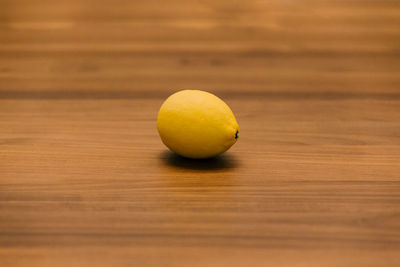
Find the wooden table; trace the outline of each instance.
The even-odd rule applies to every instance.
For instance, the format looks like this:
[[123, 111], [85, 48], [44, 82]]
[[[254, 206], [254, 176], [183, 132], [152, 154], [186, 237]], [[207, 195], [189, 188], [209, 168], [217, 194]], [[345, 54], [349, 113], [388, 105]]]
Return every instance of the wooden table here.
[[[0, 0], [0, 266], [7, 266], [278, 266], [400, 266], [400, 2], [375, 0], [325, 1], [256, 1], [208, 0], [136, 1], [74, 0], [64, 1]], [[174, 91], [186, 88], [202, 89], [215, 93], [229, 104], [237, 117], [241, 130], [239, 142], [223, 156], [212, 160], [194, 161], [180, 158], [167, 151], [159, 139], [155, 124], [158, 109], [165, 98]]]

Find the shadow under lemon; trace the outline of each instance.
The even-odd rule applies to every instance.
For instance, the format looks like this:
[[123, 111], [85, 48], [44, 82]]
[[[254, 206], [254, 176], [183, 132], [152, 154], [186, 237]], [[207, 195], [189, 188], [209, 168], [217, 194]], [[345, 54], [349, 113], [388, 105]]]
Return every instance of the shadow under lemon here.
[[177, 169], [187, 170], [210, 171], [216, 171], [231, 170], [238, 167], [239, 163], [238, 162], [233, 155], [225, 153], [212, 158], [202, 159], [192, 159], [183, 157], [166, 149], [165, 151], [161, 152], [159, 158], [168, 166], [173, 167]]

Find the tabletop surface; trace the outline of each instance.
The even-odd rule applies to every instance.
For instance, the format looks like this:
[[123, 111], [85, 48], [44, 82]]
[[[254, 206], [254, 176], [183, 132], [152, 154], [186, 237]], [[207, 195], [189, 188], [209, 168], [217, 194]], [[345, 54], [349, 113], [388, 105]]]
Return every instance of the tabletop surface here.
[[[325, 1], [252, 1], [212, 0], [132, 1], [80, 0], [60, 1], [0, 0], [0, 266], [319, 266], [400, 266], [400, 2], [375, 0]], [[160, 140], [156, 128], [156, 118], [159, 107], [167, 96], [180, 89], [198, 89], [210, 91], [225, 100], [234, 112], [241, 129], [239, 141], [226, 153], [215, 159], [196, 161], [181, 158], [169, 152]]]

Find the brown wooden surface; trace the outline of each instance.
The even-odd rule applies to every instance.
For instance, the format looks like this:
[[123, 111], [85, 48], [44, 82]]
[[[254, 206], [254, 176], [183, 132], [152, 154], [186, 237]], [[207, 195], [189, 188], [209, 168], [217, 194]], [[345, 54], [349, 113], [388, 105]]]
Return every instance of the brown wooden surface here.
[[[235, 1], [231, 0], [167, 1], [64, 1], [0, 0], [0, 266], [313, 266], [400, 266], [400, 1], [328, 1]], [[214, 160], [194, 161], [181, 159], [166, 151], [157, 134], [155, 121], [159, 105], [171, 92], [186, 88], [209, 90], [225, 99], [236, 115], [241, 129], [239, 142], [223, 156]]]

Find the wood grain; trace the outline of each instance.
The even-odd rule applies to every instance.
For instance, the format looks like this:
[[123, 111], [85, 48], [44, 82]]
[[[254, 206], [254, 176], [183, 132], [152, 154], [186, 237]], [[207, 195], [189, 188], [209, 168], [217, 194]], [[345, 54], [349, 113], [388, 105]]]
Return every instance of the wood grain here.
[[[88, 0], [56, 1], [0, 0], [0, 160], [0, 266], [338, 266], [400, 266], [400, 5], [398, 1], [357, 0], [345, 1], [208, 1], [124, 1]], [[162, 102], [170, 93], [182, 88], [193, 88], [211, 91], [224, 99], [234, 111], [241, 128], [240, 140], [227, 153], [217, 159], [196, 161], [179, 158], [166, 150], [159, 138], [155, 126], [156, 113]]]

